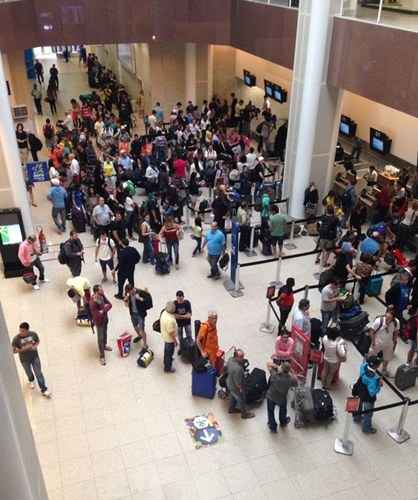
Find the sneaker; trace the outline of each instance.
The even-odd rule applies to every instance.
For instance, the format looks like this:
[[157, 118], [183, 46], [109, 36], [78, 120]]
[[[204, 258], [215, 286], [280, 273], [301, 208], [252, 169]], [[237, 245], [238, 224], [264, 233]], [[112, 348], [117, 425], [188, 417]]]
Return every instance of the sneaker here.
[[180, 267], [179, 264], [176, 264], [175, 267], [176, 270], [179, 270]]
[[100, 362], [102, 366], [105, 366], [106, 364], [105, 358], [100, 358]]
[[208, 277], [206, 278], [212, 278], [215, 276], [211, 274], [206, 276]]
[[30, 389], [33, 389], [31, 390], [35, 389], [35, 383], [33, 382], [29, 382], [29, 384], [28, 384]]
[[277, 433], [277, 428], [270, 427], [268, 423], [267, 425], [271, 433]]
[[39, 285], [35, 284], [34, 286], [33, 284], [33, 290], [40, 290], [40, 289]]
[[173, 368], [168, 369], [164, 369], [164, 372], [169, 373], [175, 373], [176, 371], [176, 369], [172, 367]]
[[286, 422], [280, 423], [281, 428], [282, 427], [286, 427], [290, 422], [291, 421], [290, 417], [287, 417], [285, 421]]
[[118, 294], [116, 294], [115, 293], [114, 298], [121, 300], [123, 300], [123, 296]]
[[250, 419], [255, 417], [255, 413], [247, 411], [247, 412], [241, 414], [241, 418], [244, 419]]
[[50, 393], [47, 389], [46, 391], [42, 392], [42, 396], [49, 399], [50, 398], [52, 397], [51, 391]]
[[102, 279], [102, 283], [104, 283], [108, 281], [108, 278], [107, 277], [103, 277]]
[[137, 343], [143, 338], [139, 335], [137, 336], [133, 339], [133, 343]]
[[375, 428], [371, 428], [368, 430], [363, 430], [363, 433], [368, 434], [375, 434], [377, 433], [377, 429]]
[[242, 412], [239, 409], [235, 408], [231, 409], [229, 409], [228, 412], [230, 414], [237, 414]]
[[112, 351], [113, 350], [112, 347], [108, 346], [105, 346], [104, 349], [106, 351]]
[[44, 279], [40, 280], [42, 279], [38, 280], [42, 283], [48, 283], [51, 281], [49, 279], [45, 278]]

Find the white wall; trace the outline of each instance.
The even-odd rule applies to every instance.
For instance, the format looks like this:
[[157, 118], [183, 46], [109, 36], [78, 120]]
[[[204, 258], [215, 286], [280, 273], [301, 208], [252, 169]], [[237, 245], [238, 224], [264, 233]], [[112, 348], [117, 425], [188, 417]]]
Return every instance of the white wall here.
[[357, 135], [362, 139], [369, 142], [369, 129], [372, 127], [382, 131], [388, 135], [392, 140], [392, 144], [391, 153], [415, 165], [417, 161], [418, 141], [418, 118], [406, 114], [389, 107], [383, 105], [369, 100], [363, 97], [345, 91], [343, 96], [342, 113], [357, 122]]

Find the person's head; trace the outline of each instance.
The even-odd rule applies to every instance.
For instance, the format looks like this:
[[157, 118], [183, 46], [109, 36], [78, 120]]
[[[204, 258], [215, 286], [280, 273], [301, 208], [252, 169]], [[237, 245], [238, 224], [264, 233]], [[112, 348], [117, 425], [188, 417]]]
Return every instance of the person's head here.
[[72, 240], [78, 239], [78, 235], [77, 231], [73, 230], [71, 230], [70, 233], [70, 239], [74, 239]]
[[105, 202], [105, 201], [104, 197], [99, 197], [99, 204], [100, 206], [104, 206]]
[[184, 302], [184, 292], [181, 290], [180, 290], [176, 292], [176, 299], [178, 303], [180, 303]]
[[375, 171], [377, 169], [372, 165], [370, 165], [369, 168], [369, 170], [371, 173]]
[[122, 219], [122, 215], [121, 211], [117, 211], [115, 214], [115, 217], [116, 221], [120, 222]]
[[386, 311], [385, 313], [385, 317], [386, 323], [390, 323], [390, 322], [394, 321], [395, 317], [395, 309], [393, 306], [389, 306]]
[[103, 295], [103, 290], [101, 286], [102, 285], [97, 284], [93, 286], [93, 294], [97, 297]]
[[18, 123], [16, 126], [16, 131], [19, 132], [23, 132], [24, 128], [23, 124], [22, 123]]
[[122, 238], [124, 239], [121, 239], [122, 244], [124, 247], [128, 247], [129, 245], [129, 240], [126, 238]]
[[355, 250], [350, 242], [346, 241], [342, 244], [341, 248], [341, 252], [344, 254], [351, 254], [355, 253]]
[[136, 291], [135, 287], [133, 285], [129, 284], [128, 283], [125, 287], [125, 294], [128, 295], [135, 295]]
[[329, 340], [336, 340], [340, 335], [340, 331], [338, 328], [334, 327], [330, 327], [326, 329], [326, 334]]
[[410, 277], [409, 273], [405, 271], [403, 272], [401, 272], [399, 276], [400, 283], [401, 285], [405, 285], [409, 283]]
[[337, 288], [339, 285], [339, 283], [337, 279], [336, 278], [332, 278], [329, 283], [333, 288]]
[[249, 153], [254, 154], [255, 150], [254, 147], [250, 147], [249, 152]]
[[380, 357], [376, 356], [371, 356], [367, 358], [367, 363], [370, 368], [374, 370], [378, 369], [382, 362], [382, 360]]
[[234, 350], [234, 358], [240, 362], [240, 363], [244, 363], [245, 359], [245, 354], [243, 350], [239, 348]]
[[273, 214], [277, 214], [279, 213], [279, 209], [277, 205], [272, 205], [271, 210]]
[[282, 362], [280, 369], [281, 367], [281, 372], [284, 374], [289, 374], [291, 369], [291, 364], [288, 362], [284, 362], [283, 364]]
[[21, 335], [23, 336], [27, 334], [29, 330], [30, 327], [28, 322], [21, 322], [19, 326], [19, 335]]
[[176, 309], [174, 301], [168, 301], [165, 308], [166, 312], [170, 314], [174, 314]]
[[202, 221], [201, 217], [196, 217], [194, 223], [195, 221], [195, 225], [199, 227], [202, 227]]
[[295, 281], [294, 278], [290, 277], [291, 278], [287, 278], [286, 283], [286, 285], [288, 289], [292, 289], [295, 285]]
[[211, 230], [212, 232], [216, 232], [218, 228], [218, 226], [217, 222], [212, 222], [211, 225]]
[[36, 236], [33, 234], [32, 234], [27, 237], [27, 241], [32, 244], [36, 242]]
[[213, 326], [216, 326], [217, 322], [217, 320], [218, 316], [216, 311], [213, 310], [208, 312], [208, 323]]
[[304, 312], [309, 310], [310, 306], [310, 301], [307, 299], [301, 299], [299, 302], [298, 307], [300, 310]]
[[326, 214], [330, 216], [333, 216], [335, 214], [334, 209], [334, 207], [332, 205], [328, 205], [326, 209]]

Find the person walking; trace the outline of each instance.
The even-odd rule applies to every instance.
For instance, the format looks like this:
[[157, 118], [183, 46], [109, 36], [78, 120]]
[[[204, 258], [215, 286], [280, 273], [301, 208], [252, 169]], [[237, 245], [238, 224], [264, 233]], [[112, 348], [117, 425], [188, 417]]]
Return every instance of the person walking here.
[[50, 110], [52, 115], [57, 114], [56, 102], [57, 98], [57, 90], [54, 85], [54, 84], [50, 82], [47, 88], [47, 100], [50, 106]]
[[133, 341], [135, 344], [141, 340], [143, 341], [143, 349], [148, 349], [147, 336], [145, 330], [145, 319], [147, 315], [147, 311], [153, 307], [153, 303], [151, 295], [147, 289], [142, 290], [134, 287], [128, 283], [125, 288], [124, 303], [129, 309], [132, 324], [137, 334]]
[[329, 390], [330, 389], [335, 375], [338, 371], [341, 362], [346, 361], [347, 353], [347, 349], [343, 339], [340, 336], [340, 330], [334, 326], [327, 329], [322, 341], [324, 356], [324, 363], [323, 370], [321, 374], [321, 378], [323, 389]]
[[124, 296], [123, 294], [125, 282], [128, 281], [131, 286], [135, 286], [134, 281], [135, 266], [140, 260], [140, 255], [138, 251], [134, 248], [129, 246], [129, 240], [125, 239], [122, 242], [123, 246], [120, 250], [118, 256], [118, 264], [116, 269], [118, 273], [118, 293], [114, 297], [120, 300], [123, 300]]
[[107, 282], [107, 269], [108, 267], [112, 275], [113, 283], [116, 283], [114, 264], [114, 260], [115, 250], [116, 250], [114, 241], [110, 238], [108, 236], [106, 232], [102, 232], [96, 242], [95, 259], [96, 262], [99, 262], [103, 275], [102, 282]]
[[66, 208], [67, 192], [61, 184], [59, 178], [52, 178], [51, 183], [52, 187], [48, 190], [47, 198], [52, 204], [52, 218], [58, 230], [59, 234], [64, 233], [66, 229]]
[[167, 217], [165, 220], [163, 225], [159, 234], [161, 240], [161, 238], [165, 240], [167, 247], [167, 251], [169, 255], [170, 261], [172, 264], [175, 263], [175, 268], [179, 270], [179, 237], [181, 233], [181, 227], [173, 221], [173, 217]]
[[42, 64], [39, 60], [35, 60], [34, 69], [35, 69], [36, 77], [40, 85], [44, 83], [44, 69]]
[[[377, 395], [380, 391], [382, 386], [382, 380], [377, 371], [383, 361], [378, 356], [371, 356], [360, 366], [360, 375], [356, 383], [353, 385], [352, 395], [360, 398], [360, 410], [373, 410], [376, 401]], [[373, 412], [360, 415], [353, 414], [353, 419], [355, 422], [362, 423], [362, 432], [368, 434], [374, 434], [378, 431], [372, 425]]]
[[206, 233], [203, 244], [202, 251], [207, 245], [208, 249], [208, 260], [210, 267], [210, 273], [208, 276], [208, 278], [220, 279], [220, 273], [218, 265], [218, 262], [225, 248], [226, 240], [224, 233], [218, 229], [218, 225], [216, 221], [211, 224], [211, 229]]
[[191, 319], [192, 313], [192, 309], [190, 301], [184, 298], [184, 292], [180, 290], [176, 292], [176, 300], [174, 301], [175, 307], [175, 316], [177, 324], [177, 333], [179, 341], [180, 348], [178, 353], [180, 356], [181, 352], [183, 335], [183, 330], [187, 338], [192, 339]]
[[39, 336], [35, 332], [30, 330], [30, 325], [26, 321], [19, 324], [19, 331], [12, 341], [12, 346], [14, 354], [19, 354], [19, 358], [23, 368], [28, 378], [29, 385], [31, 389], [35, 389], [35, 376], [42, 394], [45, 398], [51, 398], [52, 394], [48, 390], [44, 376], [42, 372], [41, 363], [38, 351], [38, 347], [40, 342]]
[[35, 107], [38, 114], [38, 115], [42, 115], [42, 90], [40, 86], [39, 87], [37, 83], [34, 83], [32, 89], [31, 94], [34, 100]]
[[244, 351], [240, 349], [236, 349], [233, 357], [228, 360], [226, 367], [227, 378], [226, 379], [226, 383], [229, 394], [229, 408], [228, 413], [232, 414], [241, 413], [241, 419], [247, 419], [254, 418], [255, 414], [247, 410], [246, 405], [245, 382], [245, 370], [244, 366], [245, 360], [245, 355]]
[[74, 230], [70, 230], [70, 238], [65, 242], [64, 247], [67, 263], [73, 277], [80, 276], [82, 267], [82, 262], [84, 262], [84, 248], [82, 243], [79, 238], [78, 233]]
[[[28, 270], [33, 270], [34, 266], [38, 269], [39, 273], [39, 282], [44, 283], [50, 282], [45, 276], [45, 272], [44, 267], [39, 257], [41, 254], [39, 244], [35, 235], [29, 235], [24, 241], [20, 243], [18, 253], [18, 257], [24, 268]], [[37, 283], [37, 279], [35, 274], [35, 280], [33, 284], [33, 289], [36, 290], [41, 289]]]
[[287, 416], [287, 398], [289, 390], [290, 389], [297, 386], [297, 380], [295, 376], [290, 373], [291, 364], [287, 362], [282, 363], [280, 367], [273, 362], [269, 361], [266, 366], [270, 372], [270, 378], [269, 387], [266, 395], [267, 401], [268, 426], [271, 432], [277, 433], [277, 423], [275, 417], [275, 407], [279, 406], [279, 422], [281, 427], [287, 426], [290, 422], [290, 417]]
[[34, 162], [38, 162], [39, 160], [38, 156], [38, 152], [42, 150], [43, 146], [43, 145], [40, 139], [33, 133], [29, 133], [28, 136], [28, 142], [30, 153], [31, 151], [32, 158]]
[[160, 317], [161, 336], [164, 342], [164, 371], [167, 373], [174, 373], [175, 369], [172, 365], [175, 348], [178, 344], [176, 333], [177, 327], [175, 316], [175, 305], [173, 301], [168, 301], [166, 306]]
[[51, 86], [51, 83], [57, 92], [59, 89], [59, 80], [58, 76], [59, 72], [55, 64], [53, 64], [49, 71], [50, 77], [49, 83]]
[[93, 321], [93, 323], [96, 327], [98, 347], [101, 365], [106, 365], [105, 355], [105, 351], [112, 351], [111, 347], [107, 345], [108, 325], [109, 322], [108, 313], [112, 307], [112, 305], [105, 295], [101, 286], [99, 285], [93, 285], [93, 294], [90, 303], [90, 310]]

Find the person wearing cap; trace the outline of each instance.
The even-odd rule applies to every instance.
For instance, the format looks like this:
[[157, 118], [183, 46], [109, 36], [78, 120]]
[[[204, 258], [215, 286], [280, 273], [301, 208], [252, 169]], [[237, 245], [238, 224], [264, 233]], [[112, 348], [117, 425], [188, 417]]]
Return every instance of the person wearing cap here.
[[60, 184], [59, 178], [52, 178], [51, 181], [51, 187], [48, 192], [47, 198], [52, 204], [52, 217], [54, 222], [57, 227], [60, 234], [66, 231], [66, 202], [68, 194], [66, 190]]
[[177, 331], [177, 327], [175, 315], [176, 307], [174, 301], [168, 301], [166, 306], [160, 317], [160, 324], [161, 336], [164, 342], [164, 371], [168, 373], [174, 373], [175, 369], [172, 365], [175, 348], [178, 344], [176, 333]]
[[181, 353], [181, 341], [183, 337], [183, 329], [187, 337], [192, 338], [191, 322], [192, 310], [190, 301], [184, 298], [184, 292], [180, 290], [176, 292], [175, 309], [175, 316], [177, 324], [177, 333], [180, 345], [179, 356]]
[[[378, 356], [371, 356], [360, 366], [360, 376], [353, 388], [353, 396], [358, 396], [360, 399], [360, 410], [372, 410], [374, 407], [377, 395], [381, 391], [382, 382], [381, 377], [378, 375], [377, 370], [381, 365], [382, 361]], [[361, 415], [352, 414], [355, 422], [362, 423], [362, 431], [367, 434], [374, 434], [378, 431], [372, 426], [372, 421], [373, 413], [372, 412]]]

